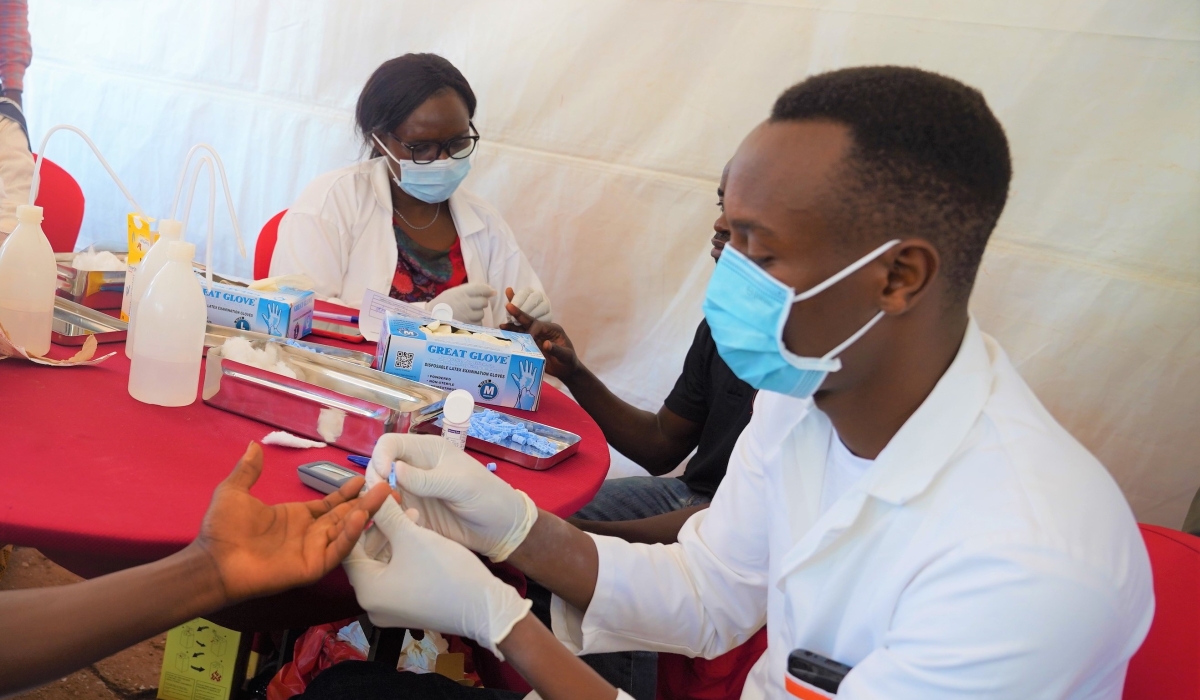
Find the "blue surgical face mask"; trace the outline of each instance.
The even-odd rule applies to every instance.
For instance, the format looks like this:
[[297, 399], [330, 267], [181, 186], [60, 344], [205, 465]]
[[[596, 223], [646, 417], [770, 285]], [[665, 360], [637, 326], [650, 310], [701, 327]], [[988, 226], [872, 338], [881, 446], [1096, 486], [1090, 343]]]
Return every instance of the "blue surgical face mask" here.
[[391, 162], [386, 163], [393, 180], [400, 189], [415, 198], [428, 203], [437, 203], [445, 201], [450, 197], [470, 171], [471, 163], [470, 158], [456, 159], [451, 158], [436, 160], [427, 164], [418, 164], [409, 159], [397, 159], [374, 133], [372, 137], [381, 149], [399, 164], [400, 170], [399, 178], [393, 170]]
[[783, 342], [783, 330], [793, 304], [814, 296], [863, 267], [899, 242], [895, 239], [881, 246], [813, 288], [797, 295], [793, 289], [776, 279], [731, 246], [725, 247], [707, 288], [703, 309], [720, 356], [737, 376], [755, 388], [802, 398], [812, 397], [828, 374], [842, 368], [838, 355], [861, 337], [884, 316], [882, 310], [858, 331], [822, 357], [801, 357], [789, 351]]

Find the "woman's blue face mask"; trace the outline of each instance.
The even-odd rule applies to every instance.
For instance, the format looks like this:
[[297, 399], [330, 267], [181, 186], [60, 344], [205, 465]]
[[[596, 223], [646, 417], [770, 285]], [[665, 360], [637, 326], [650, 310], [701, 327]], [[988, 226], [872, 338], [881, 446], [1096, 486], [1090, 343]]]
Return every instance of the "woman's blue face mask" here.
[[469, 158], [447, 158], [424, 164], [418, 164], [409, 159], [397, 159], [376, 135], [371, 136], [384, 152], [399, 164], [400, 172], [399, 176], [393, 171], [391, 163], [387, 164], [393, 180], [401, 190], [419, 200], [429, 203], [438, 203], [448, 200], [470, 171], [471, 163]]
[[881, 311], [849, 338], [822, 357], [801, 357], [789, 351], [783, 342], [783, 331], [793, 304], [812, 297], [865, 266], [899, 242], [894, 239], [874, 250], [818, 285], [802, 293], [798, 293], [773, 277], [730, 245], [725, 247], [707, 288], [703, 309], [720, 356], [738, 377], [756, 389], [771, 391], [799, 398], [810, 398], [819, 388], [828, 374], [842, 368], [838, 355], [861, 337], [885, 315]]

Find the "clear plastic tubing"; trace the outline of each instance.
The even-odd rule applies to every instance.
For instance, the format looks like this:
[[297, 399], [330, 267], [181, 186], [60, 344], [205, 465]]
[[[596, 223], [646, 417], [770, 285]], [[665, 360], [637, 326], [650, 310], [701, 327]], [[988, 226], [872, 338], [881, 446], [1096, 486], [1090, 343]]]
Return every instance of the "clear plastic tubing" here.
[[137, 333], [134, 337], [128, 391], [133, 398], [144, 403], [175, 407], [189, 405], [196, 400], [206, 325], [207, 309], [204, 293], [191, 265], [195, 250], [194, 244], [172, 240], [168, 245], [168, 261], [152, 279], [139, 305]]
[[465, 450], [471, 416], [474, 412], [474, 399], [467, 390], [458, 389], [451, 392], [447, 397], [443, 406], [443, 420], [442, 435], [445, 439], [459, 448]]

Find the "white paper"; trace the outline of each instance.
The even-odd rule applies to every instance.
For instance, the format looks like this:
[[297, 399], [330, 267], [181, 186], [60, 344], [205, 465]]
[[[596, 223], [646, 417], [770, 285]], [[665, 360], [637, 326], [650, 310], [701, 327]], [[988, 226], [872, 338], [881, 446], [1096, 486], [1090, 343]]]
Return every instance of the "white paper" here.
[[412, 306], [406, 302], [392, 298], [384, 294], [368, 289], [364, 295], [359, 313], [359, 330], [365, 339], [377, 343], [381, 334], [386, 312], [390, 310], [398, 310]]

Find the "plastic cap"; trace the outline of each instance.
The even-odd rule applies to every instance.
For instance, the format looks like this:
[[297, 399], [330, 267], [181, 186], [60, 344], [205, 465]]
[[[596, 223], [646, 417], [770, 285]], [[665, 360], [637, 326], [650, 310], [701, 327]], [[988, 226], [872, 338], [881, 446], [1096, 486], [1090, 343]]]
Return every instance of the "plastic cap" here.
[[43, 220], [43, 208], [35, 205], [18, 205], [16, 208], [16, 216], [19, 223], [40, 224]]
[[190, 265], [193, 260], [195, 252], [195, 245], [191, 243], [179, 241], [170, 241], [168, 247], [167, 252], [168, 260], [173, 261], [183, 261]]
[[178, 241], [182, 239], [182, 235], [183, 225], [181, 221], [170, 219], [164, 219], [159, 222], [158, 231], [159, 237], [171, 241]]
[[437, 303], [430, 312], [430, 313], [434, 318], [440, 321], [453, 321], [453, 309], [449, 304], [443, 303]]
[[445, 400], [443, 410], [444, 419], [449, 422], [459, 424], [468, 422], [474, 410], [474, 399], [467, 390], [458, 389], [451, 392]]

